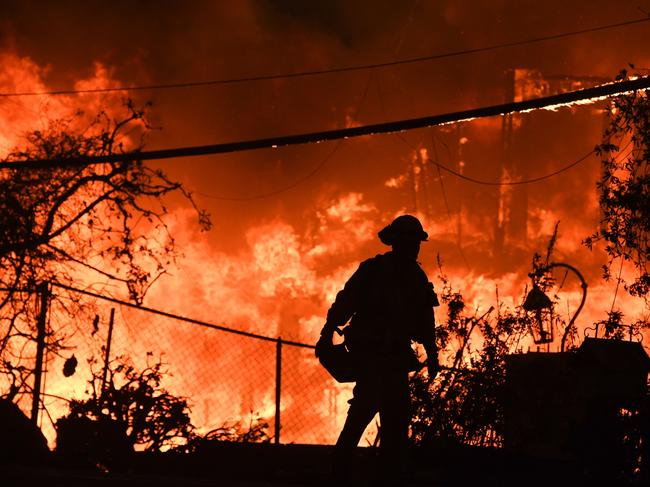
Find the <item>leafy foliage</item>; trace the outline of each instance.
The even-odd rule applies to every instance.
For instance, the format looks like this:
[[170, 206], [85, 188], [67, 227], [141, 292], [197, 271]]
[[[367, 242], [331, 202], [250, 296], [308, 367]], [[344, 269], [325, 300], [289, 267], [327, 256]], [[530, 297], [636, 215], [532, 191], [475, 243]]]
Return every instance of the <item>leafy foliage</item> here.
[[149, 451], [172, 451], [182, 453], [196, 453], [216, 442], [261, 443], [270, 442], [268, 422], [252, 413], [247, 427], [240, 421], [227, 423], [204, 434], [199, 433], [191, 422], [189, 405], [186, 398], [176, 396], [167, 391], [162, 383], [169, 374], [160, 360], [139, 370], [126, 357], [117, 357], [108, 367], [105, 380], [103, 370], [98, 370], [96, 360], [90, 360], [92, 378], [88, 381], [87, 400], [72, 400], [69, 404], [69, 414], [56, 422], [60, 437], [57, 441], [57, 451], [60, 442], [66, 456], [87, 455], [90, 463], [100, 465], [109, 470], [122, 467], [128, 461], [126, 457], [134, 448]]
[[476, 310], [468, 310], [461, 293], [453, 289], [442, 269], [439, 279], [444, 283], [440, 301], [447, 306], [447, 316], [437, 324], [437, 342], [442, 355], [448, 355], [452, 363], [451, 367], [443, 367], [434, 381], [430, 382], [426, 374], [420, 372], [411, 378], [411, 439], [419, 445], [435, 439], [480, 446], [497, 446], [502, 443], [503, 425], [503, 415], [500, 396], [505, 377], [505, 356], [510, 352], [519, 348], [521, 342], [530, 331], [531, 319], [519, 306], [514, 310], [507, 309], [499, 303], [480, 316]]
[[607, 314], [607, 318], [596, 322], [595, 325], [604, 338], [623, 340], [628, 339], [643, 339], [643, 331], [650, 329], [650, 323], [646, 320], [640, 319], [630, 324], [624, 323], [624, 313], [616, 309], [612, 309]]
[[[627, 291], [632, 295], [647, 298], [650, 291], [650, 277], [648, 270], [650, 227], [650, 103], [648, 90], [639, 90], [614, 98], [608, 108], [609, 125], [604, 132], [603, 142], [595, 148], [596, 152], [602, 159], [602, 174], [598, 183], [599, 201], [602, 213], [601, 228], [585, 240], [585, 244], [591, 248], [596, 241], [603, 241], [610, 260], [604, 269], [604, 277], [609, 280], [611, 266], [614, 260], [619, 259], [632, 262], [637, 272], [633, 281], [625, 284]], [[617, 80], [627, 80], [630, 76], [626, 69], [617, 76]]]
[[120, 357], [113, 361], [107, 371], [106, 381], [103, 380], [103, 372], [92, 369], [95, 362], [91, 362], [92, 379], [88, 382], [90, 398], [83, 400], [70, 401], [68, 418], [85, 418], [102, 423], [110, 422], [121, 431], [131, 445], [138, 445], [147, 451], [160, 451], [185, 442], [193, 436], [194, 428], [190, 420], [188, 403], [186, 399], [172, 395], [161, 385], [161, 380], [166, 374], [161, 360], [139, 371], [128, 359]]
[[[525, 311], [523, 303], [512, 309], [506, 308], [499, 302], [498, 289], [496, 297], [496, 310], [492, 307], [480, 316], [477, 310], [469, 310], [462, 293], [452, 288], [439, 263], [442, 286], [441, 301], [446, 307], [446, 318], [437, 322], [437, 339], [441, 354], [452, 365], [443, 368], [433, 381], [422, 371], [411, 378], [411, 439], [416, 445], [442, 441], [475, 446], [501, 446], [503, 442], [506, 356], [512, 353], [520, 353], [523, 347], [530, 344], [530, 334], [538, 326], [535, 310]], [[529, 274], [534, 286], [545, 293], [550, 293], [548, 319], [555, 320], [552, 325], [558, 328], [569, 326], [553, 311], [559, 300], [558, 293], [562, 286], [549, 271], [553, 266], [568, 265], [550, 261], [556, 243], [558, 226], [556, 225], [545, 255], [535, 253], [532, 260], [532, 270]], [[605, 319], [594, 324], [603, 331], [599, 336], [611, 339], [643, 339], [642, 331], [648, 328], [647, 320], [641, 319], [631, 325], [623, 324], [623, 312], [612, 309]], [[632, 446], [623, 454], [625, 461], [636, 462], [638, 456], [634, 449], [639, 441], [638, 424], [647, 424], [647, 410], [643, 405], [643, 416], [638, 408], [629, 410], [631, 424], [621, 428], [621, 438]], [[571, 343], [570, 349], [575, 349], [577, 331], [572, 327], [567, 335]]]

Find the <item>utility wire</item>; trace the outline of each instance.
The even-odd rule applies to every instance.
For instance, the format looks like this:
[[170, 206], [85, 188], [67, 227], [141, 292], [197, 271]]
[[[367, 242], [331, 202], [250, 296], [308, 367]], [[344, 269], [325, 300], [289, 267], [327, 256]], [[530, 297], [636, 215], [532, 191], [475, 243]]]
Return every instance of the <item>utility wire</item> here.
[[138, 91], [188, 88], [262, 81], [295, 78], [356, 71], [417, 63], [479, 53], [489, 51], [565, 38], [600, 31], [624, 27], [650, 21], [650, 17], [641, 18], [561, 33], [480, 47], [390, 61], [385, 62], [316, 70], [303, 71], [291, 73], [233, 78], [173, 83], [129, 86], [76, 90], [72, 89], [63, 90], [0, 93], [0, 97], [35, 96], [48, 96], [127, 91]]
[[343, 139], [337, 141], [333, 149], [324, 156], [323, 158], [311, 171], [300, 178], [287, 185], [277, 189], [266, 192], [248, 196], [242, 196], [240, 197], [215, 195], [197, 191], [192, 191], [192, 193], [209, 199], [224, 201], [251, 201], [273, 197], [288, 191], [296, 187], [315, 176], [329, 161], [339, 149], [343, 143]]
[[30, 169], [64, 167], [81, 167], [96, 164], [164, 159], [217, 154], [320, 142], [369, 135], [385, 134], [470, 120], [476, 118], [481, 118], [546, 108], [553, 109], [563, 105], [593, 101], [632, 92], [638, 90], [646, 90], [650, 88], [650, 76], [636, 78], [550, 96], [430, 116], [317, 132], [217, 144], [145, 151], [138, 151], [98, 156], [17, 160], [0, 162], [0, 169]]
[[[50, 285], [73, 292], [82, 294], [146, 312], [185, 322], [247, 337], [267, 341], [276, 342], [280, 339], [263, 335], [227, 327], [222, 325], [218, 325], [200, 320], [148, 307], [137, 305], [133, 303], [108, 296], [77, 288], [56, 282], [52, 282]], [[283, 344], [306, 348], [314, 349], [316, 346], [300, 342], [285, 340], [281, 340]]]
[[529, 184], [549, 179], [566, 171], [576, 166], [585, 160], [596, 151], [593, 149], [581, 157], [577, 160], [551, 173], [541, 176], [529, 179], [514, 181], [489, 181], [473, 178], [454, 170], [435, 161], [430, 161], [439, 168], [460, 178], [476, 184], [494, 186], [509, 186]]
[[[439, 181], [447, 214], [448, 219], [448, 223], [453, 232], [453, 223], [449, 206], [445, 188], [443, 178], [439, 166], [437, 166], [438, 176]], [[458, 238], [455, 238], [455, 243], [458, 251], [461, 256], [468, 271], [471, 272], [472, 269], [470, 265]], [[462, 213], [459, 212], [459, 217], [462, 223]]]
[[[285, 186], [271, 191], [250, 196], [236, 197], [223, 196], [194, 191], [195, 194], [211, 199], [225, 201], [250, 201], [267, 198], [279, 195], [296, 187], [316, 175], [329, 161], [339, 149], [343, 143], [344, 139], [339, 139], [333, 149], [324, 156], [324, 157], [311, 171], [300, 178]], [[354, 114], [353, 118], [357, 118], [366, 101], [372, 76], [372, 71], [366, 83], [364, 90]]]
[[[545, 180], [551, 178], [568, 170], [576, 166], [586, 160], [591, 155], [595, 153], [595, 149], [593, 149], [577, 160], [551, 173], [541, 176], [529, 179], [517, 181], [505, 181], [501, 182], [481, 180], [467, 176], [448, 167], [436, 161], [430, 161], [439, 168], [452, 174], [460, 178], [476, 184], [495, 186], [507, 186], [529, 184]], [[632, 142], [628, 142], [619, 152], [623, 152], [630, 144]], [[629, 153], [623, 157], [628, 157]]]
[[[448, 222], [450, 229], [453, 234], [453, 224], [452, 217], [441, 172], [440, 171], [440, 167], [437, 167], [438, 176], [444, 203], [446, 210]], [[386, 117], [386, 110], [383, 96], [379, 78], [375, 77], [376, 88], [381, 110], [384, 117]], [[455, 245], [468, 271], [471, 272], [471, 268], [460, 243], [456, 238], [454, 241]], [[410, 144], [406, 138], [400, 133], [393, 134], [398, 138], [408, 147], [415, 152], [418, 148]], [[436, 154], [435, 155], [437, 160], [437, 151], [434, 140], [434, 144], [432, 146]]]

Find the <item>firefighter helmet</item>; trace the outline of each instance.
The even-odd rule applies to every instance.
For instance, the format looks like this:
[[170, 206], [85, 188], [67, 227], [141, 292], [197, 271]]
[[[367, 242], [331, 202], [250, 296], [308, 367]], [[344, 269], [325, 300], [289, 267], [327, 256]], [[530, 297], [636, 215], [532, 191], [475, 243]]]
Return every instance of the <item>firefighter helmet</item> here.
[[427, 232], [425, 232], [421, 223], [415, 216], [405, 214], [396, 218], [387, 226], [382, 229], [378, 234], [380, 241], [387, 245], [393, 245], [395, 241], [402, 239], [416, 239], [421, 241], [425, 241], [429, 238]]

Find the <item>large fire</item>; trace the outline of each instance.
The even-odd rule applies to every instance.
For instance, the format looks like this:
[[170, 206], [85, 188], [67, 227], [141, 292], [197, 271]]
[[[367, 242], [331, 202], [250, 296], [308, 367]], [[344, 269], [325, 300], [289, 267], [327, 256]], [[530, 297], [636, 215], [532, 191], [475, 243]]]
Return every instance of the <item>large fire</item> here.
[[[432, 237], [422, 248], [421, 261], [431, 280], [439, 287], [437, 255], [441, 257], [443, 269], [471, 307], [481, 314], [495, 304], [497, 291], [501, 304], [512, 307], [520, 304], [529, 281], [530, 262], [533, 252], [543, 252], [557, 220], [562, 221], [554, 260], [571, 262], [584, 272], [589, 283], [587, 305], [577, 321], [581, 337], [614, 306], [623, 310], [629, 322], [644, 313], [643, 304], [619, 290], [613, 303], [616, 282], [604, 283], [600, 278], [603, 253], [587, 251], [580, 242], [595, 229], [599, 218], [595, 184], [599, 169], [593, 160], [554, 180], [529, 189], [522, 208], [522, 194], [509, 188], [476, 188], [447, 174], [436, 173], [429, 164], [434, 157], [462, 172], [477, 172], [486, 178], [520, 177], [530, 171], [525, 164], [502, 167], [491, 139], [500, 137], [501, 119], [496, 117], [438, 130], [440, 156], [434, 156], [435, 146], [425, 139], [414, 148], [403, 147], [403, 161], [378, 161], [392, 170], [385, 187], [343, 191], [332, 190], [332, 182], [323, 185], [314, 205], [304, 207], [299, 220], [282, 212], [271, 218], [251, 217], [239, 236], [200, 234], [188, 207], [174, 206], [167, 221], [184, 258], [153, 286], [144, 301], [147, 306], [258, 334], [311, 344], [315, 343], [330, 303], [361, 260], [385, 250], [375, 237], [378, 230], [400, 212], [417, 213]], [[174, 393], [190, 398], [193, 423], [205, 431], [252, 414], [272, 421], [275, 404], [275, 344], [175, 321], [126, 308], [117, 309], [111, 356], [128, 355], [137, 363], [145, 364], [149, 353], [162, 358], [171, 374], [164, 383]], [[283, 348], [282, 441], [332, 443], [344, 417], [350, 388], [335, 386], [318, 365], [311, 350], [287, 346]], [[80, 107], [90, 116], [99, 109], [118, 109], [122, 94], [81, 96], [0, 98], [0, 150], [3, 154], [20, 143], [23, 132], [43, 127], [48, 118], [70, 118]], [[52, 420], [66, 413], [66, 399], [83, 397], [89, 374], [86, 358], [103, 359], [101, 346], [106, 344], [109, 303], [97, 302], [100, 330], [93, 332], [92, 323], [77, 323], [70, 344], [81, 365], [73, 377], [63, 378], [61, 357], [48, 358], [44, 402]], [[581, 137], [555, 143], [531, 156], [538, 171], [563, 165], [567, 157], [598, 141], [601, 121], [591, 107], [573, 107], [580, 117], [563, 119], [563, 125], [591, 119]], [[29, 59], [12, 54], [1, 55], [0, 92], [47, 90], [45, 70]], [[564, 313], [569, 317], [581, 299], [578, 283], [569, 277], [559, 293]], [[97, 63], [93, 77], [76, 82], [78, 88], [118, 86], [109, 68]], [[536, 127], [536, 112], [514, 118], [514, 140], [523, 117]], [[101, 277], [80, 271], [79, 283], [97, 283]], [[101, 291], [123, 298], [125, 291], [109, 283]], [[524, 132], [515, 159], [531, 148]], [[50, 419], [40, 421], [52, 442], [54, 433]], [[227, 248], [217, 242], [221, 238], [238, 243]], [[219, 207], [213, 213], [219, 230]], [[438, 319], [444, 319], [445, 307], [438, 310]], [[623, 278], [633, 269], [622, 267]], [[559, 342], [549, 348], [557, 351]]]

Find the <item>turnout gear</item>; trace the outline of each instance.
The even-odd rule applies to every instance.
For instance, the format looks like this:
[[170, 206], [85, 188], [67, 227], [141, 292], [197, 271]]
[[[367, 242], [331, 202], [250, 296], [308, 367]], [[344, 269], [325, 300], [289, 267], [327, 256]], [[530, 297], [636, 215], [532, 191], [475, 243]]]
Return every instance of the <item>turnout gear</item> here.
[[[423, 343], [426, 353], [430, 377], [436, 374], [438, 365], [433, 307], [439, 304], [432, 285], [416, 260], [421, 242], [429, 238], [418, 219], [410, 215], [401, 215], [377, 234], [383, 243], [392, 246], [392, 250], [362, 262], [337, 295], [327, 314], [327, 319], [316, 347], [316, 354], [323, 365], [335, 379], [341, 382], [356, 382], [346, 421], [337, 441], [334, 453], [334, 472], [344, 480], [348, 471], [353, 451], [371, 420], [378, 412], [381, 420], [380, 445], [383, 459], [380, 465], [386, 470], [386, 478], [398, 477], [402, 469], [403, 454], [407, 449], [409, 414], [408, 372], [422, 368], [411, 345], [412, 341]], [[332, 337], [340, 329], [345, 338], [342, 344], [333, 345]]]
[[391, 251], [364, 261], [338, 294], [328, 313], [327, 322], [323, 329], [318, 355], [322, 362], [327, 350], [332, 351], [331, 338], [334, 330], [342, 327], [350, 320], [349, 325], [343, 329], [344, 347], [339, 346], [335, 355], [343, 361], [353, 362], [352, 358], [344, 355], [343, 350], [356, 357], [356, 367], [362, 367], [414, 371], [421, 367], [411, 346], [411, 341], [417, 341], [430, 348], [435, 342], [435, 335], [433, 307], [439, 304], [432, 285], [416, 261], [400, 261]]

